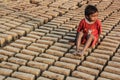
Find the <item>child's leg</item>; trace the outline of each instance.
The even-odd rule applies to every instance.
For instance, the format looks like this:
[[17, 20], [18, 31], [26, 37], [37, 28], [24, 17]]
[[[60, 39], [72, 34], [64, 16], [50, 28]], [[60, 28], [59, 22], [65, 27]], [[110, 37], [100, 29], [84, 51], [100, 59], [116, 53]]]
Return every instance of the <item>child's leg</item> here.
[[84, 53], [90, 45], [94, 39], [94, 37], [91, 33], [88, 37], [88, 39], [82, 51], [76, 54], [83, 55]]
[[79, 49], [80, 44], [81, 46], [81, 41], [83, 36], [83, 32], [81, 30], [78, 34], [76, 41], [76, 49], [78, 52]]
[[77, 31], [75, 38], [75, 40], [71, 40], [68, 42], [72, 45], [76, 44], [78, 33]]

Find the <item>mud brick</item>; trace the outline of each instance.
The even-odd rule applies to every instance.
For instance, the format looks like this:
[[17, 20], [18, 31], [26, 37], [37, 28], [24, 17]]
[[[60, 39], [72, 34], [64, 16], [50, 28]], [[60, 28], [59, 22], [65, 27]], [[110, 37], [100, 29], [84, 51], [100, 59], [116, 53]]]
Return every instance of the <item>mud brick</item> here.
[[20, 36], [22, 36], [26, 34], [24, 30], [22, 30], [12, 29], [11, 31], [16, 33]]
[[[13, 24], [18, 25], [22, 24], [22, 23], [15, 21], [10, 21], [8, 22]], [[13, 18], [13, 20], [14, 20], [14, 19]]]
[[8, 77], [4, 80], [21, 80], [21, 79], [10, 77]]
[[44, 14], [40, 14], [40, 16], [46, 17], [50, 20], [54, 18], [50, 15]]
[[116, 74], [120, 75], [120, 69], [118, 68], [113, 67], [109, 66], [108, 66], [106, 67], [105, 67], [104, 71]]
[[25, 54], [17, 53], [15, 56], [15, 57], [27, 60], [33, 60], [34, 56], [29, 55]]
[[65, 52], [58, 51], [56, 50], [49, 49], [45, 51], [47, 52], [45, 53], [49, 54], [61, 57], [63, 56]]
[[76, 26], [75, 25], [67, 24], [62, 24], [62, 26], [66, 27], [75, 28]]
[[19, 53], [20, 51], [20, 49], [15, 47], [9, 46], [5, 46], [4, 49], [9, 51], [12, 52]]
[[53, 45], [62, 47], [65, 48], [71, 48], [71, 45], [62, 43], [57, 42]]
[[15, 43], [22, 44], [26, 45], [27, 46], [31, 44], [31, 42], [29, 41], [21, 40], [19, 39], [15, 41]]
[[39, 77], [39, 78], [36, 79], [39, 80], [53, 80], [48, 78], [43, 77]]
[[43, 36], [42, 39], [43, 40], [55, 41], [58, 41], [58, 38], [46, 36]]
[[0, 46], [4, 46], [6, 41], [5, 38], [0, 38]]
[[68, 30], [72, 30], [72, 28], [68, 27], [60, 26], [57, 28], [67, 29]]
[[19, 65], [17, 64], [12, 63], [3, 61], [4, 62], [0, 63], [0, 67], [9, 69], [16, 70], [18, 69]]
[[33, 60], [40, 62], [45, 63], [49, 65], [51, 65], [56, 61], [54, 59], [50, 59], [41, 57], [37, 57]]
[[58, 46], [54, 46], [54, 45], [50, 47], [50, 49], [59, 51], [63, 52], [67, 52], [68, 49], [67, 48], [63, 48]]
[[107, 72], [103, 71], [105, 72], [102, 72], [100, 76], [106, 78], [116, 80], [120, 80], [120, 76], [117, 74], [115, 74]]
[[3, 37], [8, 43], [12, 41], [12, 39], [13, 39], [11, 35], [5, 34], [0, 34], [1, 39], [0, 37], [1, 41], [2, 44], [4, 40], [3, 41]]
[[49, 30], [39, 29], [35, 29], [35, 31], [43, 33], [46, 33], [44, 34], [51, 32]]
[[31, 29], [24, 27], [18, 26], [20, 27], [15, 28], [18, 30], [22, 30], [26, 32], [27, 34], [30, 33]]
[[99, 49], [104, 50], [102, 49], [106, 50], [113, 51], [113, 52], [117, 49], [112, 47], [106, 46], [100, 45], [100, 47], [99, 45], [97, 49]]
[[0, 24], [0, 28], [7, 30], [10, 30], [11, 28], [7, 26]]
[[15, 32], [9, 31], [8, 31], [4, 32], [4, 33], [12, 36], [14, 40], [18, 39], [18, 34]]
[[44, 36], [45, 34], [45, 33], [33, 31], [32, 31], [29, 33], [40, 36]]
[[69, 42], [69, 40], [65, 39], [60, 39], [59, 42], [61, 43], [68, 44]]
[[10, 46], [11, 46], [22, 49], [26, 48], [26, 45], [17, 43], [11, 43]]
[[57, 26], [56, 25], [48, 24], [45, 24], [42, 26], [47, 28], [47, 27], [51, 28], [52, 31], [54, 29], [52, 28], [57, 28]]
[[45, 71], [48, 67], [48, 64], [38, 62], [34, 61], [29, 61], [27, 65], [34, 68], [37, 68], [43, 71], [44, 69]]
[[67, 33], [60, 31], [51, 31], [52, 34], [64, 35]]
[[35, 46], [41, 48], [45, 48], [46, 50], [49, 46], [49, 45], [38, 43], [32, 43], [31, 46]]
[[57, 12], [53, 11], [49, 11], [45, 14], [52, 16], [52, 17], [56, 17], [60, 14]]
[[98, 76], [99, 72], [99, 70], [94, 69], [82, 66], [81, 66], [77, 67], [77, 69], [78, 71], [86, 73], [91, 75]]
[[6, 76], [10, 76], [12, 74], [13, 70], [8, 69], [4, 68], [0, 68], [0, 75]]
[[2, 33], [6, 31], [5, 29], [0, 28], [0, 33]]
[[[42, 26], [45, 22], [46, 23], [49, 21], [47, 17], [37, 16], [37, 18], [42, 19], [44, 20], [43, 24], [41, 24]], [[34, 20], [33, 17], [32, 19]]]
[[112, 56], [113, 54], [113, 52], [112, 51], [108, 51], [103, 49], [104, 50], [96, 49], [93, 51], [96, 53], [104, 54]]
[[96, 80], [110, 80], [112, 79], [102, 78], [104, 77], [100, 77]]
[[64, 24], [64, 21], [60, 20], [56, 20], [54, 19], [50, 21], [53, 23]]
[[42, 75], [44, 77], [50, 78], [51, 79], [60, 80], [64, 80], [64, 77], [66, 76], [59, 74], [48, 71], [44, 71]]
[[63, 57], [59, 60], [61, 61], [74, 64], [79, 65], [81, 61], [76, 59], [66, 58], [67, 57]]
[[113, 43], [118, 44], [120, 42], [109, 38], [106, 38], [102, 41]]
[[41, 25], [43, 25], [45, 21], [43, 18], [31, 18], [34, 20], [40, 22]]
[[15, 63], [21, 65], [26, 65], [27, 61], [27, 60], [22, 59], [14, 57], [12, 57], [7, 60], [10, 62]]
[[62, 35], [54, 34], [47, 34], [46, 36], [58, 38], [60, 38], [58, 39], [62, 38]]
[[[44, 26], [40, 26], [39, 29], [44, 30], [50, 31], [49, 32], [53, 30], [53, 28], [52, 27]], [[45, 33], [46, 33], [46, 32], [45, 31]]]
[[52, 45], [53, 43], [53, 41], [43, 40], [37, 40], [37, 44], [38, 43], [49, 45]]
[[64, 36], [64, 39], [73, 40], [76, 38], [74, 37], [68, 36]]
[[117, 48], [118, 46], [118, 44], [114, 43], [107, 42], [103, 41], [105, 42], [101, 42], [101, 45], [112, 47]]
[[110, 56], [105, 54], [95, 53], [94, 52], [90, 54], [92, 56], [98, 58], [109, 60], [110, 58]]
[[60, 58], [57, 56], [55, 56], [50, 54], [42, 53], [41, 55], [40, 53], [40, 57], [42, 57], [52, 59], [56, 61]]
[[35, 79], [35, 75], [30, 74], [21, 72], [14, 72], [12, 75], [12, 77], [14, 77], [24, 80], [34, 80]]
[[33, 31], [34, 29], [34, 27], [29, 25], [23, 24], [19, 26], [22, 27], [30, 29], [30, 31]]
[[72, 74], [72, 76], [80, 78], [87, 80], [94, 80], [95, 78], [96, 77], [89, 74], [77, 71], [73, 71]]
[[0, 49], [0, 54], [7, 56], [11, 56], [9, 57], [16, 55], [14, 54], [16, 53], [5, 50]]
[[95, 69], [100, 70], [104, 69], [103, 68], [103, 66], [99, 64], [94, 63], [86, 61], [84, 61], [83, 63], [82, 61], [82, 66], [83, 66]]
[[66, 52], [65, 57], [74, 59], [83, 60], [84, 57], [76, 56], [71, 53], [67, 53]]
[[70, 70], [68, 69], [58, 67], [54, 66], [50, 66], [48, 70], [52, 72], [57, 73], [68, 76], [70, 74]]
[[22, 72], [23, 72], [35, 75], [36, 76], [38, 76], [40, 73], [41, 72], [40, 69], [38, 69], [30, 67], [25, 66], [21, 66], [18, 70]]
[[31, 21], [25, 22], [26, 25], [30, 25], [34, 27], [34, 28], [38, 28], [38, 24], [39, 26], [40, 24], [41, 23], [33, 20], [29, 20]]
[[112, 61], [120, 62], [120, 58], [116, 56], [115, 55], [112, 59]]
[[40, 39], [40, 36], [32, 34], [27, 34], [27, 37], [38, 39]]
[[75, 77], [71, 77], [69, 76], [65, 79], [68, 80], [83, 80], [85, 79], [80, 79]]
[[52, 22], [48, 22], [47, 24], [53, 25], [60, 26], [60, 23]]
[[0, 54], [0, 62], [4, 61], [8, 59], [8, 56], [7, 56]]
[[33, 51], [41, 53], [45, 51], [45, 49], [44, 48], [40, 48], [36, 46], [28, 46], [27, 49]]
[[15, 28], [17, 25], [9, 23], [5, 23], [3, 24], [12, 28]]
[[28, 37], [22, 37], [19, 39], [27, 41], [34, 42], [36, 41], [36, 39]]
[[57, 31], [62, 32], [65, 34], [67, 32], [69, 32], [69, 30], [60, 28], [56, 28], [53, 30]]
[[99, 64], [104, 65], [106, 64], [107, 60], [95, 57], [89, 56], [89, 58], [88, 56], [86, 60], [91, 62]]
[[0, 80], [4, 80], [5, 78], [5, 76], [0, 75]]
[[38, 56], [39, 54], [39, 52], [32, 51], [27, 49], [23, 49], [21, 52], [21, 53], [33, 56]]
[[108, 64], [108, 65], [113, 67], [120, 68], [120, 63], [118, 62], [113, 61], [109, 61]]
[[72, 70], [73, 71], [75, 69], [76, 65], [71, 63], [62, 62], [58, 61], [56, 61], [54, 65], [60, 67]]

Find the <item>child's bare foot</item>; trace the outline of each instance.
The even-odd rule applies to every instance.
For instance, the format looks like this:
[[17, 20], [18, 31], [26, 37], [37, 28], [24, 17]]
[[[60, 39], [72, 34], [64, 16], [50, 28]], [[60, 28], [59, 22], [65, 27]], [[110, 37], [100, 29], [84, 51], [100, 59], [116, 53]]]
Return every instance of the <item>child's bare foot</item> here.
[[73, 40], [69, 41], [70, 46], [71, 45], [74, 45], [76, 43], [74, 42], [76, 41]]
[[77, 54], [77, 55], [82, 57], [84, 55], [84, 51], [79, 51]]

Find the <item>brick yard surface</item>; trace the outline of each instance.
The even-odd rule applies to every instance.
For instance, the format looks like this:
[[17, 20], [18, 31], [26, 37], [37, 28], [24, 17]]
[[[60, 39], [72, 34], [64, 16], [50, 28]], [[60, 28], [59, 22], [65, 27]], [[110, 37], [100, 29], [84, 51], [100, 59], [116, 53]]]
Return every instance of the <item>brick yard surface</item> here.
[[[120, 0], [0, 0], [0, 80], [120, 80]], [[96, 45], [95, 48], [89, 48], [85, 53], [83, 57], [73, 55], [72, 52], [75, 51], [76, 45], [69, 44], [69, 40], [74, 40], [76, 35], [76, 30], [80, 20], [84, 17], [84, 10], [87, 4], [95, 5], [99, 11], [99, 18], [102, 23], [102, 28], [103, 30], [100, 36], [99, 44]], [[79, 48], [83, 50], [83, 45]]]

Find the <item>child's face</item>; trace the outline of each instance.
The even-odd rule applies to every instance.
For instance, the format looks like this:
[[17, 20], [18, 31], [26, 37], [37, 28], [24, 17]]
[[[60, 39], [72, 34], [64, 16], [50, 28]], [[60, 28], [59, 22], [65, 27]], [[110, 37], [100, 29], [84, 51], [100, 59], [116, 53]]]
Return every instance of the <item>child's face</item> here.
[[88, 21], [93, 22], [97, 20], [98, 16], [98, 12], [95, 13], [85, 17], [88, 19]]

